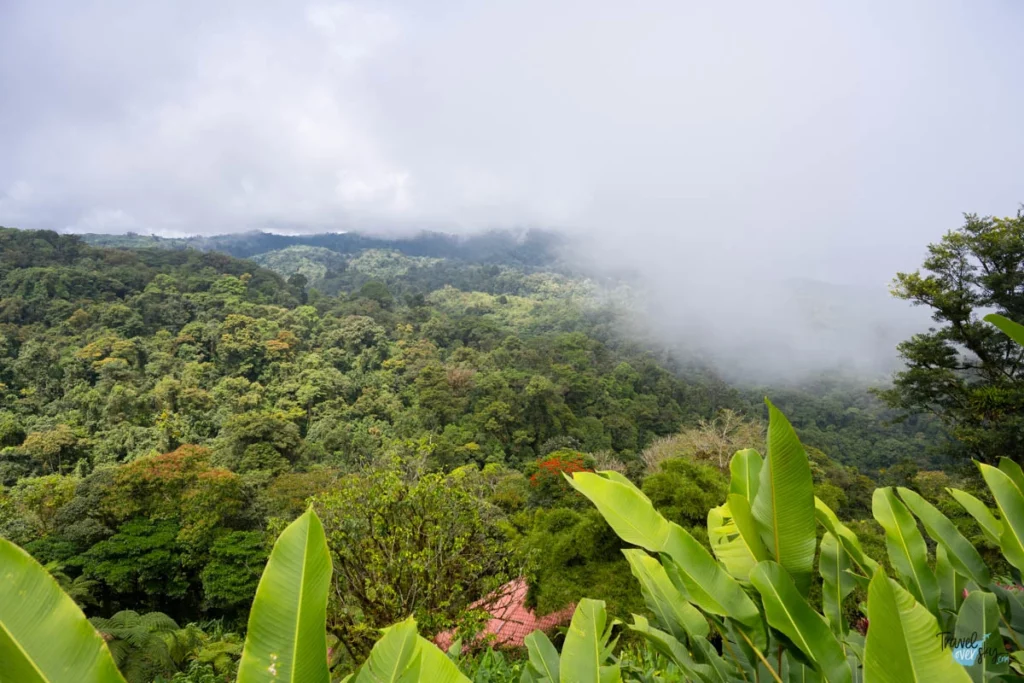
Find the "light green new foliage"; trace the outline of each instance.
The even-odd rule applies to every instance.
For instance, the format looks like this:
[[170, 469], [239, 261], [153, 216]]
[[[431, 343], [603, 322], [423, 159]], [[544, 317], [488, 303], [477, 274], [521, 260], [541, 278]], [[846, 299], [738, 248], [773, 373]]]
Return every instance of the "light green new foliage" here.
[[999, 538], [1001, 550], [1008, 561], [1020, 570], [1024, 570], [1024, 495], [1010, 476], [1001, 470], [979, 462], [978, 466], [994, 498], [1002, 520], [1002, 530]]
[[999, 546], [1003, 527], [1001, 522], [994, 516], [989, 508], [980, 500], [971, 494], [961, 490], [950, 488], [945, 489], [977, 522], [983, 533], [992, 544]]
[[965, 671], [953, 658], [950, 651], [942, 647], [939, 625], [935, 617], [898, 584], [879, 572], [871, 580], [868, 592], [868, 617], [870, 624], [867, 634], [864, 653], [864, 683], [969, 683], [971, 679]]
[[934, 506], [917, 493], [909, 489], [901, 487], [897, 489], [902, 500], [910, 510], [921, 522], [929, 536], [945, 549], [952, 564], [957, 571], [973, 580], [980, 586], [987, 586], [991, 579], [990, 572], [977, 550], [959, 531], [951, 521]]
[[726, 504], [709, 510], [707, 526], [710, 545], [715, 555], [732, 576], [743, 582], [747, 581], [751, 569], [759, 562], [770, 558], [764, 546], [751, 512], [747, 498], [736, 494], [729, 494]]
[[927, 563], [927, 547], [914, 518], [895, 494], [891, 488], [880, 488], [875, 490], [872, 502], [873, 515], [885, 531], [887, 551], [892, 564], [916, 599], [924, 605], [935, 615], [938, 610], [938, 585], [934, 573]]
[[760, 527], [764, 544], [774, 559], [787, 570], [800, 590], [806, 593], [810, 587], [816, 544], [816, 529], [814, 505], [813, 480], [807, 455], [787, 418], [766, 399], [770, 417], [767, 438], [767, 457], [761, 470], [757, 492], [751, 504], [752, 512]]
[[769, 625], [783, 634], [809, 659], [829, 683], [849, 683], [852, 679], [852, 673], [842, 646], [830, 630], [828, 624], [807, 602], [783, 567], [771, 560], [758, 564], [751, 573], [751, 582], [761, 596]]
[[15, 683], [125, 683], [103, 640], [72, 599], [63, 592], [54, 578], [25, 551], [4, 539], [0, 539], [0, 681]]
[[238, 683], [252, 683], [286, 681], [290, 683], [317, 683], [329, 681], [325, 632], [327, 599], [332, 565], [322, 525], [311, 508], [287, 527], [277, 540], [260, 581], [249, 618], [247, 635], [239, 668]]
[[[999, 654], [1003, 654], [1002, 639], [999, 629], [1000, 625], [999, 610], [995, 594], [980, 591], [971, 591], [958, 612], [955, 629], [955, 638], [960, 642], [984, 641], [983, 648], [994, 648]], [[966, 669], [974, 683], [984, 683], [990, 674], [1006, 672], [1007, 666], [996, 657], [988, 656], [984, 653], [980, 653], [974, 664]]]

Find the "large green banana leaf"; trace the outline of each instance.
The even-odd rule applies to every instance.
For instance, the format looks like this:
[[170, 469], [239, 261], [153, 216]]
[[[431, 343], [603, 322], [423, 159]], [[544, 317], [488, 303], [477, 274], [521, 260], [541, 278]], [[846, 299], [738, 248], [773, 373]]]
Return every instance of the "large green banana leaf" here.
[[753, 501], [757, 493], [763, 461], [761, 456], [755, 449], [743, 449], [735, 453], [730, 461], [730, 470], [731, 476], [729, 493], [742, 496], [749, 501]]
[[560, 682], [565, 683], [612, 683], [621, 680], [620, 670], [617, 664], [609, 662], [615, 644], [611, 639], [611, 624], [608, 624], [605, 602], [584, 598], [578, 604], [566, 634], [560, 659]]
[[1019, 464], [1007, 457], [1000, 457], [998, 465], [998, 469], [1008, 475], [1024, 494], [1024, 471]]
[[935, 573], [939, 588], [939, 618], [940, 624], [945, 625], [953, 620], [963, 601], [963, 595], [969, 580], [955, 570], [944, 547], [938, 544], [936, 551]]
[[556, 649], [546, 634], [538, 630], [526, 636], [524, 642], [527, 647], [528, 655], [527, 669], [532, 672], [532, 679], [540, 683], [558, 683], [559, 679], [560, 658]]
[[462, 673], [448, 655], [431, 642], [421, 636], [417, 636], [419, 665], [418, 676], [418, 681], [429, 681], [433, 683], [469, 683], [469, 679]]
[[238, 683], [282, 682], [299, 683], [327, 683], [329, 679], [326, 646], [326, 608], [332, 565], [322, 525], [314, 511], [310, 509], [282, 531], [275, 544], [258, 586], [248, 622], [248, 629], [238, 675]]
[[751, 573], [750, 581], [761, 595], [768, 624], [781, 633], [810, 660], [829, 683], [851, 683], [852, 673], [842, 646], [830, 629], [828, 623], [809, 605], [788, 574], [780, 564], [770, 561], [766, 561], [758, 564]]
[[979, 468], [993, 496], [1002, 519], [1002, 531], [1000, 537], [1000, 546], [1006, 559], [1019, 570], [1024, 571], [1024, 495], [1008, 474], [994, 467], [979, 462]]
[[664, 551], [661, 555], [662, 563], [670, 579], [694, 604], [707, 612], [732, 618], [744, 626], [748, 635], [762, 649], [766, 644], [766, 637], [758, 608], [744, 590], [739, 582], [731, 576], [722, 567], [693, 536], [676, 524], [671, 523]]
[[1024, 347], [1024, 326], [1021, 325], [999, 314], [988, 314], [983, 319], [997, 327], [1018, 344]]
[[0, 681], [6, 683], [124, 683], [104, 641], [72, 599], [64, 593], [49, 572], [26, 552], [7, 540], [0, 538]]
[[631, 488], [645, 500], [650, 503], [650, 500], [645, 493], [630, 480], [620, 473], [613, 470], [600, 470], [595, 472], [601, 476], [612, 481], [625, 485]]
[[688, 602], [671, 581], [661, 563], [644, 551], [636, 549], [626, 549], [622, 551], [630, 565], [632, 572], [640, 583], [645, 602], [657, 619], [659, 625], [685, 644], [691, 637], [706, 638], [710, 631], [708, 623], [702, 614]]
[[892, 488], [877, 488], [873, 494], [872, 507], [873, 515], [885, 531], [887, 548], [891, 563], [915, 598], [934, 614], [938, 613], [938, 585], [934, 573], [927, 563], [927, 546], [914, 518], [906, 507], [896, 496]]
[[[635, 487], [595, 473], [576, 472], [569, 482], [593, 503], [618, 536], [628, 543], [662, 554], [663, 563], [670, 578], [680, 591], [698, 607], [712, 613], [733, 618], [756, 631], [760, 625], [759, 611], [740, 584], [728, 574], [703, 545], [677, 524], [668, 522]], [[757, 635], [758, 643], [763, 639]]]
[[970, 678], [962, 666], [955, 661], [949, 649], [944, 649], [939, 625], [935, 617], [896, 582], [879, 572], [871, 579], [868, 592], [868, 616], [869, 622], [864, 653], [864, 683], [970, 683]]
[[990, 571], [976, 549], [959, 531], [951, 521], [934, 506], [917, 493], [909, 489], [901, 487], [897, 489], [904, 503], [921, 522], [929, 536], [946, 550], [950, 561], [958, 572], [968, 577], [980, 586], [987, 586], [991, 580]]
[[608, 523], [619, 537], [626, 542], [659, 553], [665, 546], [669, 531], [669, 522], [654, 509], [650, 501], [641, 491], [631, 484], [612, 479], [605, 473], [575, 472], [568, 480], [571, 485], [586, 496], [598, 509]]
[[822, 601], [823, 611], [835, 633], [840, 634], [846, 631], [845, 618], [843, 614], [843, 603], [856, 586], [856, 580], [850, 570], [854, 567], [849, 555], [831, 532], [827, 532], [823, 535], [820, 545], [819, 572], [823, 580], [822, 589]]
[[403, 621], [383, 629], [382, 636], [374, 645], [369, 656], [360, 669], [355, 679], [357, 683], [377, 683], [410, 682], [415, 681], [418, 674], [418, 663], [417, 652], [419, 644], [415, 620], [411, 617]]
[[1002, 522], [997, 519], [983, 502], [971, 494], [961, 490], [950, 488], [945, 489], [976, 521], [987, 539], [994, 545], [999, 546], [1003, 528]]
[[750, 509], [748, 500], [740, 495], [730, 493], [726, 504], [709, 510], [707, 523], [709, 542], [715, 555], [733, 577], [743, 582], [747, 582], [750, 570], [759, 562], [769, 559]]
[[[961, 607], [956, 620], [955, 638], [959, 643], [984, 641], [983, 650], [978, 655], [973, 665], [967, 667], [967, 672], [975, 683], [985, 683], [992, 673], [1005, 673], [1008, 669], [1006, 663], [1001, 661], [1000, 656], [1005, 655], [1000, 632], [1000, 615], [996, 596], [984, 591], [976, 590], [969, 593]], [[984, 650], [988, 648], [994, 649], [998, 655], [993, 656]]]
[[817, 519], [821, 525], [837, 539], [849, 556], [862, 576], [869, 580], [878, 569], [878, 563], [864, 552], [856, 534], [841, 522], [832, 510], [816, 496], [815, 501], [815, 511]]
[[767, 457], [761, 469], [757, 492], [752, 502], [752, 512], [759, 525], [764, 544], [776, 561], [785, 568], [801, 591], [805, 593], [810, 589], [816, 545], [816, 531], [813, 481], [808, 458], [788, 419], [766, 399], [769, 410], [769, 423], [767, 439]]
[[[469, 679], [460, 672], [454, 662], [434, 644], [419, 636], [414, 618], [410, 617], [383, 630], [382, 636], [375, 644], [367, 660], [354, 677], [355, 683], [415, 683], [429, 681], [433, 683], [469, 683]], [[350, 675], [345, 682], [354, 678]]]

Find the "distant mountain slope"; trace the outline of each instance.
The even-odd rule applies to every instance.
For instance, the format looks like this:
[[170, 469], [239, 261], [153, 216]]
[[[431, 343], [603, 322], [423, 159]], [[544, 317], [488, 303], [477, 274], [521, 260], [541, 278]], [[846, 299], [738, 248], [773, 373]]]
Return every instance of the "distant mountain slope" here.
[[398, 296], [425, 294], [447, 287], [496, 295], [532, 296], [565, 298], [576, 295], [592, 295], [592, 287], [588, 280], [569, 277], [538, 266], [472, 262], [456, 259], [406, 255], [398, 250], [368, 249], [355, 253], [340, 253], [326, 248], [298, 245], [253, 256], [252, 260], [286, 278], [299, 273], [307, 279], [307, 286], [329, 295], [345, 292], [357, 292], [370, 281], [383, 282], [392, 294]]
[[181, 238], [166, 238], [130, 233], [126, 235], [86, 234], [80, 236], [87, 243], [99, 246], [133, 248], [197, 249], [204, 251], [220, 251], [239, 258], [250, 258], [257, 255], [297, 246], [316, 247], [343, 254], [357, 253], [369, 249], [393, 250], [410, 256], [455, 259], [464, 261], [538, 267], [548, 266], [557, 261], [559, 248], [563, 243], [562, 238], [552, 232], [537, 230], [516, 231], [502, 230], [462, 236], [425, 231], [413, 236], [402, 238], [385, 238], [350, 232], [295, 235], [282, 235], [256, 231], [222, 235]]

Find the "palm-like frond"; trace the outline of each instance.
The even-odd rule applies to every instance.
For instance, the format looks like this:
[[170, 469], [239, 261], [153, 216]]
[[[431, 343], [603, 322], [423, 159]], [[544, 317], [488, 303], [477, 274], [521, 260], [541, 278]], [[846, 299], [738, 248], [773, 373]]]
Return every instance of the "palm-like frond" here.
[[175, 646], [174, 634], [179, 630], [177, 623], [166, 614], [155, 612], [143, 614], [130, 610], [122, 610], [108, 618], [96, 617], [89, 620], [105, 639], [117, 665], [127, 680], [132, 683], [152, 680], [154, 673], [171, 670], [177, 668], [172, 652]]

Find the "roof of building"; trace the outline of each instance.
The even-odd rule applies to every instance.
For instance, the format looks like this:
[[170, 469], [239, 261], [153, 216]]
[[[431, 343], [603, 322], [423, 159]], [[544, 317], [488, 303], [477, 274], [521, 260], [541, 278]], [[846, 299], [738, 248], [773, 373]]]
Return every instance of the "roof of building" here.
[[[519, 578], [508, 583], [472, 605], [471, 609], [486, 609], [492, 616], [477, 639], [487, 639], [496, 647], [522, 647], [526, 636], [536, 630], [548, 632], [556, 627], [570, 622], [575, 609], [574, 603], [561, 610], [539, 617], [525, 605], [528, 587], [525, 579]], [[436, 635], [433, 642], [443, 649], [450, 647], [454, 637], [454, 631], [446, 631]]]

